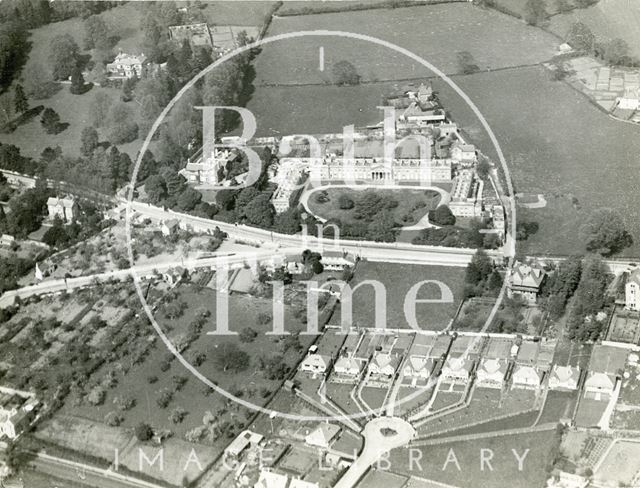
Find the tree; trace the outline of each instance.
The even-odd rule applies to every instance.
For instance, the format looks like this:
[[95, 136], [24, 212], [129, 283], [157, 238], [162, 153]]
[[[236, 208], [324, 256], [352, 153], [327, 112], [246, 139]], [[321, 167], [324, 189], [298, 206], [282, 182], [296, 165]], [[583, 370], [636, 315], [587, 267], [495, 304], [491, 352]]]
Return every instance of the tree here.
[[131, 142], [138, 137], [138, 127], [132, 112], [124, 103], [119, 103], [112, 108], [109, 115], [109, 140], [114, 144], [122, 144]]
[[395, 233], [394, 229], [396, 224], [392, 212], [384, 210], [377, 214], [375, 219], [370, 222], [367, 227], [367, 236], [368, 238], [378, 242], [391, 242], [395, 241]]
[[491, 165], [489, 161], [485, 158], [484, 157], [479, 160], [476, 170], [478, 175], [481, 179], [486, 179], [488, 176], [491, 170]]
[[96, 406], [101, 405], [104, 401], [106, 394], [104, 390], [101, 386], [95, 386], [90, 392], [87, 397], [87, 401], [92, 405]]
[[188, 187], [178, 196], [177, 203], [178, 208], [184, 211], [190, 211], [194, 209], [200, 202], [202, 198], [202, 194], [193, 188]]
[[524, 18], [527, 23], [531, 25], [537, 25], [542, 22], [548, 18], [548, 14], [544, 0], [527, 0], [527, 1], [524, 7]]
[[60, 123], [60, 117], [52, 108], [46, 107], [43, 112], [40, 121], [45, 130], [49, 134], [54, 134], [59, 131]]
[[151, 439], [153, 435], [153, 431], [150, 425], [146, 423], [139, 423], [135, 428], [135, 433], [136, 437], [139, 441], [143, 442], [147, 441]]
[[478, 249], [472, 258], [472, 259], [467, 268], [465, 278], [465, 282], [471, 285], [476, 285], [487, 279], [493, 271], [493, 263], [491, 259], [484, 250]]
[[345, 194], [344, 193], [339, 196], [338, 201], [339, 208], [345, 210], [352, 209], [355, 205], [354, 201]]
[[456, 221], [455, 216], [447, 205], [439, 205], [435, 210], [429, 211], [428, 217], [429, 221], [437, 225], [445, 226], [450, 225], [454, 225]]
[[171, 413], [169, 417], [169, 419], [172, 423], [177, 424], [181, 423], [187, 415], [187, 411], [182, 408], [183, 407], [176, 407]]
[[28, 110], [28, 101], [26, 96], [24, 90], [23, 86], [21, 84], [17, 84], [15, 88], [14, 97], [14, 106], [16, 113], [22, 114]]
[[272, 226], [275, 213], [275, 209], [271, 203], [271, 196], [267, 193], [261, 193], [247, 204], [244, 209], [245, 215], [247, 219], [250, 223], [258, 226], [267, 228]]
[[343, 61], [340, 61], [333, 65], [332, 71], [335, 84], [340, 85], [356, 85], [360, 83], [360, 78], [354, 65], [344, 59]]
[[625, 65], [629, 56], [629, 46], [625, 40], [617, 38], [609, 41], [604, 45], [603, 59], [610, 65]]
[[81, 135], [81, 152], [84, 156], [88, 157], [92, 155], [94, 151], [98, 146], [99, 142], [99, 137], [97, 132], [95, 128], [89, 126], [83, 129]]
[[632, 238], [625, 228], [624, 222], [621, 216], [614, 210], [607, 208], [603, 208], [593, 212], [589, 217], [586, 223], [581, 227], [580, 232], [581, 238], [585, 242], [586, 250], [599, 253], [605, 256], [608, 256], [619, 252], [633, 243]]
[[84, 45], [85, 49], [91, 49], [95, 48], [100, 50], [104, 50], [110, 48], [109, 30], [105, 22], [100, 16], [93, 15], [87, 19], [84, 24], [85, 32]]
[[240, 341], [246, 343], [250, 343], [254, 341], [258, 334], [253, 328], [249, 327], [245, 327], [240, 331], [239, 336]]
[[250, 364], [250, 357], [246, 352], [242, 350], [233, 342], [226, 342], [219, 345], [215, 352], [215, 356], [214, 360], [217, 366], [221, 368], [224, 372], [229, 371], [236, 373], [246, 370]]
[[571, 25], [565, 40], [569, 44], [576, 50], [584, 51], [589, 53], [593, 51], [595, 46], [595, 37], [591, 30], [584, 23], [576, 22]]
[[560, 13], [565, 13], [571, 10], [571, 6], [568, 1], [569, 0], [555, 0], [556, 6], [557, 11]]
[[78, 95], [85, 93], [87, 89], [82, 71], [77, 65], [73, 70], [71, 74], [71, 80], [70, 93]]
[[52, 39], [50, 45], [50, 54], [49, 56], [51, 69], [54, 79], [61, 80], [65, 80], [69, 78], [77, 65], [79, 52], [79, 48], [73, 37], [69, 34], [62, 34]]
[[472, 74], [480, 71], [480, 69], [471, 53], [467, 51], [457, 52], [457, 58], [458, 64], [460, 71], [464, 74]]

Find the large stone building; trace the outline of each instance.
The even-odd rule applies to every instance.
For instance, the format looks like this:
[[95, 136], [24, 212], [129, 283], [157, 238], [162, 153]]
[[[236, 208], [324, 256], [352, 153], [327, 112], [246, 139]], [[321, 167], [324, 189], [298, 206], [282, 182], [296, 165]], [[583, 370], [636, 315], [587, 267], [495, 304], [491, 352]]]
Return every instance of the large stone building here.
[[132, 77], [142, 78], [143, 74], [143, 68], [147, 61], [146, 56], [143, 54], [137, 55], [120, 52], [116, 57], [113, 62], [106, 65], [106, 70], [109, 77], [116, 78], [134, 78]]
[[430, 159], [398, 158], [388, 161], [381, 157], [365, 157], [349, 159], [334, 156], [323, 158], [309, 158], [309, 170], [311, 181], [315, 183], [337, 181], [352, 181], [392, 185], [402, 182], [411, 182], [427, 186], [433, 183], [450, 182], [452, 178], [452, 161], [448, 159]]
[[52, 220], [57, 217], [66, 223], [70, 223], [74, 221], [78, 214], [78, 205], [73, 197], [65, 197], [61, 198], [57, 197], [50, 197], [47, 201], [48, 214]]
[[0, 436], [5, 436], [12, 440], [17, 438], [32, 422], [36, 416], [36, 411], [40, 403], [32, 393], [22, 391], [14, 390], [10, 388], [0, 387]]
[[207, 158], [199, 156], [189, 159], [185, 167], [178, 172], [186, 179], [189, 184], [202, 187], [220, 185], [224, 177], [225, 169], [228, 163], [236, 161], [239, 156], [237, 152], [226, 149], [215, 150], [214, 154]]
[[453, 214], [457, 217], [465, 217], [478, 218], [482, 216], [482, 197], [484, 182], [476, 176], [473, 170], [464, 169], [455, 177], [449, 206]]
[[273, 195], [271, 201], [277, 213], [282, 213], [290, 208], [291, 200], [293, 193], [298, 190], [305, 176], [307, 165], [303, 162], [294, 158], [282, 158], [279, 163], [278, 167], [274, 176], [270, 180], [278, 185], [276, 190]]

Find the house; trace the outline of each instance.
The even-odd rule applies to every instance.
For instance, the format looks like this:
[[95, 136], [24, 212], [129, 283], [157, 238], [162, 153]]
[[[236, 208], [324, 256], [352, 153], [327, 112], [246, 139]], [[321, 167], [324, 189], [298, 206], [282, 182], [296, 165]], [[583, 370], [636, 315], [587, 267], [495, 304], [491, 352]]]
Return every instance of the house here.
[[536, 303], [539, 292], [546, 275], [544, 269], [536, 264], [530, 265], [516, 261], [513, 267], [510, 271], [508, 281], [508, 296], [511, 298], [517, 295], [523, 297], [528, 304], [532, 305]]
[[504, 207], [501, 205], [493, 205], [491, 209], [491, 219], [492, 217], [493, 228], [497, 230], [500, 235], [503, 236], [506, 234], [506, 225]]
[[286, 475], [273, 472], [264, 469], [260, 471], [259, 480], [255, 483], [254, 488], [286, 488], [288, 481], [288, 476]]
[[463, 356], [457, 357], [450, 357], [446, 360], [441, 372], [441, 378], [446, 381], [465, 384], [469, 381], [474, 364], [474, 361]]
[[585, 397], [592, 397], [596, 399], [607, 398], [612, 394], [615, 388], [617, 380], [621, 377], [625, 366], [628, 351], [624, 349], [611, 346], [595, 345], [593, 349], [588, 368], [587, 375], [584, 386]]
[[369, 373], [371, 376], [391, 378], [395, 375], [396, 370], [399, 365], [399, 358], [388, 353], [377, 351], [369, 365]]
[[12, 440], [16, 439], [35, 419], [37, 409], [40, 404], [33, 393], [16, 390], [10, 388], [0, 387], [0, 434]]
[[519, 364], [516, 364], [512, 377], [512, 388], [531, 389], [535, 389], [539, 388], [542, 382], [543, 374], [535, 366], [531, 366]]
[[305, 437], [306, 444], [324, 449], [328, 449], [336, 439], [341, 429], [336, 425], [329, 423], [321, 423], [319, 426]]
[[61, 198], [57, 197], [49, 197], [47, 201], [47, 206], [49, 215], [52, 220], [56, 217], [59, 217], [64, 223], [71, 223], [77, 218], [79, 209], [76, 200], [72, 197], [65, 197]]
[[476, 147], [472, 144], [465, 144], [460, 141], [453, 142], [450, 152], [451, 156], [453, 159], [462, 163], [470, 163], [475, 162], [476, 158]]
[[348, 267], [353, 267], [356, 262], [355, 258], [351, 255], [347, 253], [332, 251], [324, 251], [322, 254], [322, 258], [321, 260], [325, 271], [341, 271]]
[[640, 311], [640, 268], [638, 268], [628, 273], [628, 277], [625, 286], [625, 308], [634, 311]]
[[250, 446], [256, 446], [265, 438], [261, 435], [253, 432], [249, 430], [244, 430], [246, 431], [241, 432], [224, 451], [225, 455], [233, 457], [238, 457], [246, 449]]
[[298, 478], [293, 478], [288, 488], [319, 488], [319, 484], [316, 482], [311, 482], [302, 480]]
[[453, 135], [457, 134], [458, 127], [457, 129], [457, 124], [453, 123], [441, 123], [438, 127], [438, 128], [440, 132], [440, 137], [447, 138], [448, 138]]
[[479, 218], [482, 214], [482, 197], [484, 185], [483, 180], [477, 177], [473, 170], [469, 169], [464, 169], [455, 177], [451, 194], [451, 199], [448, 205], [452, 213], [457, 217]]
[[555, 390], [575, 390], [578, 388], [578, 384], [580, 377], [580, 370], [578, 367], [554, 365], [552, 369], [548, 384], [550, 389]]
[[493, 388], [502, 388], [508, 367], [508, 362], [503, 359], [489, 359], [485, 358], [481, 362], [476, 374], [476, 382], [477, 386]]
[[313, 353], [308, 355], [302, 362], [300, 366], [300, 371], [316, 374], [324, 374], [329, 367], [331, 360], [329, 356]]
[[146, 57], [144, 54], [136, 55], [128, 54], [121, 51], [116, 57], [113, 62], [106, 65], [106, 70], [109, 77], [116, 78], [132, 78], [134, 77], [141, 78], [143, 74], [143, 67], [146, 62]]
[[346, 357], [344, 356], [339, 358], [336, 362], [334, 366], [333, 371], [338, 374], [353, 377], [357, 377], [360, 373], [362, 369], [360, 362], [355, 359], [351, 357]]
[[227, 149], [215, 149], [210, 156], [204, 157], [198, 152], [193, 157], [188, 159], [186, 166], [177, 172], [187, 180], [187, 183], [197, 187], [204, 186], [230, 185], [232, 183], [228, 181], [223, 182], [226, 168], [240, 158], [238, 152]]
[[161, 226], [161, 231], [164, 236], [169, 236], [176, 232], [179, 228], [179, 220], [177, 219], [171, 219], [163, 222]]
[[405, 377], [429, 380], [435, 364], [435, 360], [425, 357], [412, 355], [407, 360], [403, 369], [403, 374]]

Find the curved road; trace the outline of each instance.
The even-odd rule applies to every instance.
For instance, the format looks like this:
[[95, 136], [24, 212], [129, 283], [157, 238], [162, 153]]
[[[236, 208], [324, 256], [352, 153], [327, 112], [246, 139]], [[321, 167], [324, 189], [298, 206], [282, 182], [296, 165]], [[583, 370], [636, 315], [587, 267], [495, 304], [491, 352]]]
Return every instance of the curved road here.
[[[365, 426], [362, 433], [364, 440], [364, 448], [358, 457], [340, 479], [334, 488], [351, 488], [356, 485], [369, 468], [381, 458], [385, 453], [402, 446], [406, 445], [415, 435], [415, 430], [409, 423], [398, 417], [379, 417], [368, 422]], [[383, 429], [389, 429], [391, 432], [383, 433]]]

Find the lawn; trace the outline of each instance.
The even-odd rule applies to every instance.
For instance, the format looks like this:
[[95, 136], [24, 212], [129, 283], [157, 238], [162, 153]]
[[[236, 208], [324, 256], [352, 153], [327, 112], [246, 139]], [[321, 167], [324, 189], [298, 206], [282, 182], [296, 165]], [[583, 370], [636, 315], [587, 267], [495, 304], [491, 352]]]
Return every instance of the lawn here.
[[[457, 52], [470, 51], [480, 69], [493, 69], [541, 62], [553, 57], [558, 42], [554, 37], [538, 29], [527, 26], [515, 19], [494, 11], [477, 8], [469, 4], [456, 3], [393, 9], [379, 9], [362, 11], [275, 18], [267, 32], [267, 36], [299, 31], [324, 29], [360, 33], [396, 43], [427, 60], [446, 73], [458, 72]], [[339, 61], [346, 60], [353, 64], [363, 81], [398, 80], [428, 76], [429, 70], [399, 53], [366, 41], [337, 37], [324, 36], [289, 39], [266, 45], [256, 62], [257, 84], [323, 84], [331, 80], [331, 66]], [[325, 70], [319, 70], [319, 49], [324, 48]]]
[[[370, 262], [362, 261], [357, 266], [355, 276], [351, 283], [352, 288], [366, 280], [376, 280], [383, 284], [386, 290], [386, 326], [391, 329], [411, 327], [404, 314], [404, 303], [407, 291], [422, 280], [437, 280], [449, 287], [453, 295], [453, 303], [416, 303], [416, 316], [419, 327], [424, 330], [440, 330], [447, 326], [452, 319], [461, 300], [465, 269], [456, 267], [426, 266]], [[362, 286], [353, 295], [353, 326], [373, 327], [375, 323], [375, 306], [382, 308], [371, 286]], [[422, 286], [416, 299], [437, 299], [441, 297], [439, 288], [432, 284]], [[341, 318], [339, 306], [329, 322], [339, 326]]]
[[361, 393], [362, 398], [367, 405], [374, 411], [379, 412], [384, 405], [384, 401], [388, 392], [388, 388], [384, 388], [370, 387], [365, 386], [362, 390]]
[[326, 190], [328, 201], [324, 202], [318, 201], [319, 191], [311, 193], [309, 200], [309, 209], [312, 213], [328, 220], [337, 219], [344, 223], [362, 222], [354, 217], [354, 209], [340, 209], [340, 198], [343, 196], [355, 202], [367, 191], [374, 191], [378, 197], [388, 197], [398, 202], [398, 206], [392, 210], [395, 221], [401, 225], [413, 225], [426, 215], [428, 211], [435, 208], [440, 200], [439, 193], [428, 190], [400, 190], [368, 189], [360, 190], [345, 188], [330, 188]]
[[547, 397], [539, 423], [540, 424], [551, 422], [557, 422], [561, 419], [566, 418], [571, 419], [573, 415], [574, 410], [578, 395], [578, 392], [553, 391], [549, 391]]
[[606, 400], [598, 400], [581, 397], [579, 400], [579, 406], [574, 420], [577, 426], [587, 428], [596, 426], [600, 420], [606, 408], [608, 401]]
[[585, 9], [578, 9], [568, 13], [555, 16], [551, 19], [549, 28], [553, 32], [564, 38], [573, 22], [581, 22], [587, 25], [600, 40], [608, 40], [614, 38], [623, 38], [628, 44], [632, 55], [640, 58], [640, 31], [637, 26], [640, 21], [640, 3], [628, 0], [601, 0], [595, 5]]
[[[362, 412], [358, 406], [353, 400], [350, 395], [355, 385], [330, 382], [326, 384], [326, 393], [329, 398], [344, 411], [351, 415], [362, 415]], [[360, 422], [360, 419], [355, 420]]]
[[640, 469], [640, 442], [621, 439], [616, 441], [598, 469], [594, 474], [594, 479], [604, 481], [608, 483], [618, 483], [618, 486], [629, 486], [634, 480], [636, 475]]
[[[457, 82], [476, 104], [493, 130], [504, 151], [517, 192], [544, 194], [548, 204], [543, 209], [519, 209], [517, 219], [538, 221], [540, 230], [526, 241], [519, 241], [521, 250], [526, 253], [572, 254], [584, 247], [578, 231], [590, 212], [600, 207], [612, 207], [620, 212], [636, 242], [635, 246], [626, 250], [623, 255], [640, 255], [640, 221], [631, 217], [640, 204], [640, 197], [636, 191], [636, 155], [640, 150], [640, 128], [610, 119], [582, 95], [563, 83], [551, 81], [544, 67], [532, 67], [456, 78]], [[442, 102], [453, 118], [485, 152], [494, 157], [492, 147], [478, 121], [463, 101], [440, 81], [435, 86]]]
[[[553, 430], [527, 434], [487, 438], [471, 441], [455, 442], [441, 445], [416, 448], [420, 450], [422, 455], [419, 464], [410, 462], [410, 451], [404, 448], [396, 449], [391, 452], [391, 471], [407, 475], [413, 475], [464, 488], [471, 488], [479, 486], [490, 486], [494, 488], [536, 488], [543, 485], [547, 477], [546, 468], [550, 460], [551, 447], [556, 443], [556, 434]], [[481, 449], [493, 450], [492, 471], [485, 465], [483, 470], [480, 463]], [[522, 457], [527, 449], [529, 450], [522, 464], [522, 470], [519, 470], [519, 464], [512, 450]], [[452, 458], [452, 451], [459, 465], [459, 470]], [[413, 459], [419, 458], [419, 454], [413, 452]]]

